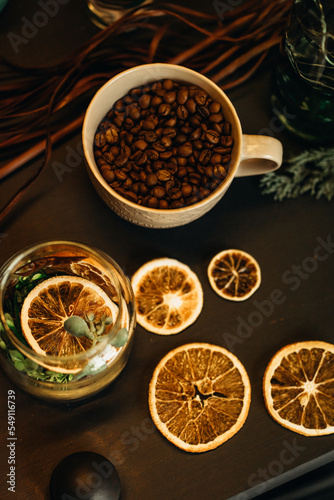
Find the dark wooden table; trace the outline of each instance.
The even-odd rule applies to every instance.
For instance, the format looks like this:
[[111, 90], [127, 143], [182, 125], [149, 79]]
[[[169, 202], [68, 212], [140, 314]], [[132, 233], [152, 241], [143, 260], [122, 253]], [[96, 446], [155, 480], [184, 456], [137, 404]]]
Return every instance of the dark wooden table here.
[[[126, 368], [115, 382], [92, 400], [76, 404], [55, 405], [32, 398], [20, 390], [0, 372], [0, 452], [1, 466], [0, 495], [1, 499], [48, 500], [48, 482], [53, 469], [62, 458], [75, 451], [88, 450], [100, 453], [115, 463], [121, 478], [123, 500], [235, 499], [246, 500], [334, 459], [334, 436], [307, 438], [283, 428], [273, 421], [265, 409], [262, 393], [262, 379], [266, 365], [277, 350], [288, 343], [314, 339], [333, 342], [334, 250], [333, 204], [323, 199], [317, 200], [307, 196], [280, 203], [261, 193], [258, 178], [236, 179], [223, 200], [207, 215], [184, 227], [165, 230], [153, 230], [135, 226], [121, 219], [102, 202], [91, 185], [82, 159], [59, 181], [55, 173], [54, 162], [64, 162], [69, 151], [79, 148], [81, 139], [78, 133], [55, 147], [48, 167], [0, 230], [0, 265], [25, 246], [47, 239], [66, 239], [83, 241], [110, 254], [130, 277], [146, 260], [163, 256], [175, 258], [187, 264], [197, 273], [204, 289], [204, 308], [196, 323], [180, 334], [165, 338], [147, 332], [138, 325], [132, 354]], [[252, 387], [252, 401], [247, 422], [237, 435], [217, 449], [203, 454], [187, 454], [169, 443], [152, 425], [148, 408], [148, 385], [154, 368], [163, 355], [173, 348], [192, 341], [203, 341], [228, 347], [237, 355], [248, 371]], [[59, 6], [59, 12], [15, 53], [8, 37], [9, 32], [20, 34], [25, 19], [30, 19], [39, 8], [37, 1], [17, 0], [9, 3], [0, 17], [1, 53], [18, 62], [45, 63], [60, 60], [99, 30], [88, 19], [82, 1], [72, 0]], [[211, 289], [206, 276], [207, 264], [217, 252], [227, 248], [240, 248], [254, 255], [262, 268], [262, 285], [253, 297], [243, 303], [232, 303], [219, 298]], [[275, 120], [269, 99], [271, 70], [261, 71], [247, 83], [228, 93], [240, 115], [245, 133], [274, 133], [283, 143], [285, 157], [302, 150], [305, 146], [288, 136]], [[7, 391], [16, 391], [16, 493], [8, 491]], [[34, 169], [38, 168], [41, 159], [36, 159], [30, 166], [0, 183], [0, 199], [2, 206]], [[285, 300], [255, 324], [254, 311], [278, 289]], [[329, 258], [319, 262], [312, 260], [319, 241]], [[247, 338], [241, 340], [237, 332], [241, 320], [249, 325]]]

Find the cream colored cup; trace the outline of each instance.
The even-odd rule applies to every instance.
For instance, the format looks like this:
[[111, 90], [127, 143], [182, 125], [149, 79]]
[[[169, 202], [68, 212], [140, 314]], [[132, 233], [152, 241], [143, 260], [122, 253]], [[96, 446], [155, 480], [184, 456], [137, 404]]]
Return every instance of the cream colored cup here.
[[[275, 138], [264, 136], [243, 134], [238, 116], [234, 107], [223, 91], [209, 79], [197, 72], [182, 66], [160, 63], [154, 63], [134, 67], [115, 76], [99, 89], [90, 103], [86, 112], [83, 125], [82, 135], [85, 158], [90, 178], [97, 192], [110, 208], [121, 217], [137, 225], [153, 228], [168, 228], [184, 225], [197, 219], [209, 211], [220, 200], [227, 190], [234, 177], [246, 176], [266, 173], [276, 170], [282, 164], [282, 144]], [[155, 209], [141, 206], [129, 201], [117, 193], [103, 178], [95, 162], [93, 148], [95, 134], [99, 124], [117, 100], [123, 97], [133, 88], [163, 79], [169, 79], [180, 82], [196, 85], [202, 88], [215, 100], [221, 102], [225, 119], [231, 123], [234, 142], [228, 174], [220, 186], [206, 198], [193, 205], [176, 209]]]

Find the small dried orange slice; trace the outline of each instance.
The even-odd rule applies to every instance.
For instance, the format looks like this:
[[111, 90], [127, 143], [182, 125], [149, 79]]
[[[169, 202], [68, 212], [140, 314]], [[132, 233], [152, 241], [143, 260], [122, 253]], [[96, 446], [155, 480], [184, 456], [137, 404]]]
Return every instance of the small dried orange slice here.
[[137, 305], [137, 321], [142, 327], [151, 332], [162, 335], [177, 334], [192, 324], [198, 318], [203, 306], [203, 291], [197, 275], [186, 265], [174, 259], [166, 258], [161, 258], [150, 261], [142, 266], [133, 276], [131, 282]]
[[261, 281], [261, 273], [259, 265], [255, 259], [249, 254], [241, 250], [229, 249], [218, 253], [211, 261], [208, 267], [208, 279], [214, 291], [220, 296], [226, 299], [234, 301], [242, 301], [247, 299], [259, 288]]
[[[81, 353], [89, 349], [93, 341], [86, 337], [77, 337], [67, 333], [64, 327], [64, 323], [68, 317], [75, 315], [84, 318], [89, 313], [93, 313], [97, 322], [105, 315], [116, 319], [118, 308], [103, 290], [95, 284], [83, 278], [75, 276], [54, 276], [40, 283], [28, 294], [24, 301], [21, 312], [21, 327], [25, 338], [34, 351], [40, 354], [64, 357]], [[69, 372], [75, 372], [81, 369], [75, 366], [69, 369], [46, 366], [54, 371]]]
[[251, 388], [248, 376], [244, 367], [234, 355], [222, 347], [205, 343], [192, 343], [177, 348], [168, 353], [159, 363], [154, 371], [149, 388], [149, 407], [153, 421], [162, 434], [172, 443], [182, 449], [189, 452], [204, 452], [214, 449], [235, 435], [243, 426], [248, 414], [251, 398]]
[[263, 384], [265, 403], [269, 414], [281, 425], [297, 433], [307, 436], [318, 436], [334, 433], [334, 345], [320, 341], [306, 341], [288, 345], [276, 353], [270, 362], [265, 372]]

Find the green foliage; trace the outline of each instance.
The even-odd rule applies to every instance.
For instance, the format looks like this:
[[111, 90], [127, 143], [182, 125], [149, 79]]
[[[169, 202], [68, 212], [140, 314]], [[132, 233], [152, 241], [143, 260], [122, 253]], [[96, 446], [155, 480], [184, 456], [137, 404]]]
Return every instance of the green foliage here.
[[115, 337], [111, 340], [110, 344], [115, 347], [118, 348], [122, 347], [127, 341], [129, 337], [129, 333], [126, 328], [121, 328], [117, 333]]
[[303, 153], [289, 160], [276, 172], [272, 172], [265, 175], [261, 178], [260, 183], [263, 194], [273, 194], [275, 200], [281, 201], [285, 199], [294, 198], [307, 193], [317, 199], [324, 197], [330, 202], [334, 196], [334, 148], [321, 148], [302, 152]]
[[74, 315], [73, 315], [66, 319], [64, 323], [64, 327], [67, 333], [76, 337], [86, 337], [92, 340], [94, 339], [94, 335], [90, 331], [88, 326], [84, 319], [78, 316]]
[[[5, 351], [8, 359], [15, 368], [19, 371], [26, 374], [34, 379], [49, 382], [66, 383], [72, 380], [74, 374], [64, 374], [51, 371], [39, 365], [34, 361], [26, 357], [19, 351], [10, 347], [8, 340], [6, 343], [5, 329], [0, 321], [0, 348]], [[7, 325], [15, 334], [15, 327], [13, 319], [9, 313], [5, 313], [5, 317]]]

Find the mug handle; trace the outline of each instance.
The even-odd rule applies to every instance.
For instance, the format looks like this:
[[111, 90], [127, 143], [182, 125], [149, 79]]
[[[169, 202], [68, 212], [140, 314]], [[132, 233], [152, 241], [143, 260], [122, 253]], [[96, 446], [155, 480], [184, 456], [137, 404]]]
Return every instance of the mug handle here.
[[235, 176], [240, 177], [263, 174], [274, 171], [279, 168], [282, 163], [283, 153], [283, 148], [280, 141], [270, 136], [252, 135], [242, 134], [242, 144], [241, 159]]

